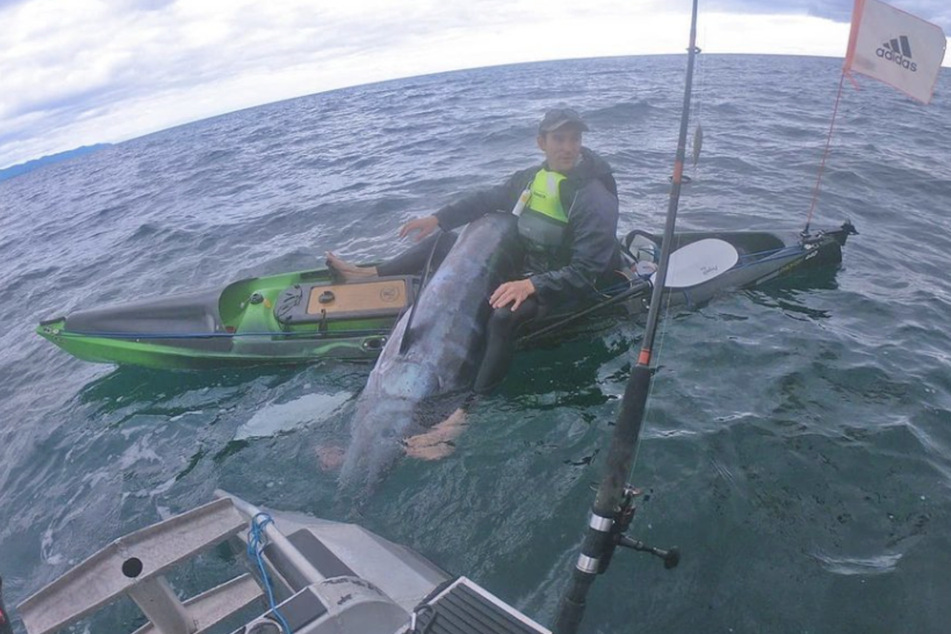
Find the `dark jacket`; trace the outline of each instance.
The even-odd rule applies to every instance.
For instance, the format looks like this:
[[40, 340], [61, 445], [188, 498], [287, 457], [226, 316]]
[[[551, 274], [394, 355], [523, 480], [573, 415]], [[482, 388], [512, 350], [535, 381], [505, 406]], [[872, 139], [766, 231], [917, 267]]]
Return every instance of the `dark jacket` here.
[[[600, 279], [610, 278], [612, 272], [620, 267], [620, 253], [616, 236], [618, 220], [617, 186], [608, 163], [587, 148], [582, 148], [582, 159], [561, 184], [559, 194], [568, 219], [568, 228], [559, 257], [542, 260], [536, 255], [527, 256], [524, 269], [532, 281], [540, 300], [550, 304], [567, 304], [590, 297]], [[516, 173], [499, 186], [470, 194], [436, 212], [440, 228], [450, 230], [468, 223], [489, 212], [498, 210], [510, 213], [522, 192], [540, 170], [548, 165], [543, 164]]]

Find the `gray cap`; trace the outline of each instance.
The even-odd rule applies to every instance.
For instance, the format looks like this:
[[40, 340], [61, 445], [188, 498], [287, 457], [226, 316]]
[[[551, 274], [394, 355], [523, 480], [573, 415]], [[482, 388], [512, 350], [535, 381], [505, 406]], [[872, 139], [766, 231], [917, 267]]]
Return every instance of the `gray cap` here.
[[539, 134], [541, 135], [555, 130], [567, 125], [570, 125], [584, 131], [589, 131], [588, 127], [583, 121], [576, 110], [564, 108], [548, 110], [539, 125]]

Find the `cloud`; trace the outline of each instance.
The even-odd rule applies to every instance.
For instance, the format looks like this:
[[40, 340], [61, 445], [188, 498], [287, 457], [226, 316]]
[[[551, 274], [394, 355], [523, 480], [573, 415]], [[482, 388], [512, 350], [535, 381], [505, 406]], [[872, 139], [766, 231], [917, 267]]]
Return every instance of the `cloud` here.
[[[463, 67], [563, 56], [558, 46], [549, 46], [535, 6], [528, 2], [469, 3], [424, 1], [409, 4], [372, 0], [317, 5], [279, 0], [263, 3], [244, 0], [188, 2], [108, 3], [85, 0], [33, 0], [10, 5], [0, 15], [7, 27], [0, 36], [0, 67], [5, 82], [0, 104], [0, 166], [85, 143], [115, 141], [208, 116], [281, 99], [359, 83]], [[579, 15], [578, 4], [555, 0], [548, 6], [564, 20]], [[496, 42], [495, 52], [482, 51], [486, 32], [508, 30], [506, 41]], [[527, 48], [525, 44], [528, 31], [537, 39]], [[575, 55], [576, 41], [567, 48]], [[535, 50], [528, 55], [515, 49]]]
[[850, 22], [853, 0], [721, 0], [705, 0], [704, 5], [707, 11], [743, 14], [766, 15], [800, 15], [817, 17], [842, 22]]
[[[850, 22], [854, 1], [850, 0], [704, 0], [703, 4], [705, 11], [739, 14], [769, 15], [800, 15], [818, 17], [840, 22]], [[947, 32], [951, 29], [951, 9], [947, 0], [889, 0], [889, 4], [940, 26]]]
[[[534, 0], [483, 0], [477, 3], [459, 0], [358, 0], [314, 3], [297, 0], [181, 0], [0, 0], [0, 77], [0, 167], [86, 144], [118, 141], [225, 112], [350, 85], [449, 70], [550, 59], [683, 52], [687, 29], [686, 1], [673, 12], [663, 0], [591, 0], [547, 0], [542, 11]], [[851, 2], [795, 0], [706, 0], [701, 27], [705, 52], [781, 53], [843, 55]], [[895, 0], [898, 7], [947, 20], [945, 1]]]

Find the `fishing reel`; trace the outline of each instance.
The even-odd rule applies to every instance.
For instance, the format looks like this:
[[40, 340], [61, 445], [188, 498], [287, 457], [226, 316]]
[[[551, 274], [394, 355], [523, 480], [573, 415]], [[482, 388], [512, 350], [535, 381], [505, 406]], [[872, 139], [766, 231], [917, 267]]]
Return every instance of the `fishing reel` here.
[[[635, 498], [641, 495], [642, 491], [628, 484], [624, 490], [617, 518], [612, 528], [611, 533], [615, 548], [619, 546], [639, 552], [644, 552], [656, 556], [663, 560], [665, 569], [674, 569], [680, 562], [680, 550], [676, 547], [662, 549], [650, 546], [641, 541], [626, 535], [636, 511]], [[601, 561], [601, 573], [605, 570], [610, 562], [612, 550], [610, 554]]]

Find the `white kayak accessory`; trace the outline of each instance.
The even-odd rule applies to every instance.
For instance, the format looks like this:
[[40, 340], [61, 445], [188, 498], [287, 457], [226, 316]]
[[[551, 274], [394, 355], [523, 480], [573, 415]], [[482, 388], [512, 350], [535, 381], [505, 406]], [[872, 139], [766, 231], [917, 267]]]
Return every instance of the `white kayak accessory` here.
[[[665, 286], [671, 289], [681, 289], [696, 286], [721, 275], [733, 267], [739, 261], [739, 255], [735, 247], [725, 240], [714, 238], [706, 238], [686, 245], [676, 250], [670, 255]], [[656, 277], [656, 273], [651, 276], [651, 282]]]

